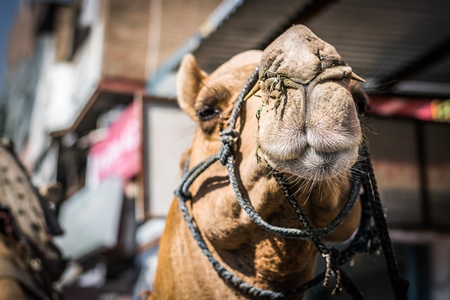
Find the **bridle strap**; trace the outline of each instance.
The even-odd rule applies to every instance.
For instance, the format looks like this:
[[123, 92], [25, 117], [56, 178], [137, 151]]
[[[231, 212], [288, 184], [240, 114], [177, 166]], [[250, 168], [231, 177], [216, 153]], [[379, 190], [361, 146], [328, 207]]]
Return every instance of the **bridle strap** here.
[[380, 198], [379, 192], [372, 165], [370, 153], [367, 145], [364, 141], [363, 146], [363, 156], [364, 161], [363, 166], [363, 171], [367, 176], [363, 176], [363, 186], [373, 211], [373, 218], [377, 229], [379, 233], [380, 242], [385, 259], [391, 283], [396, 299], [400, 300], [407, 299], [409, 283], [408, 281], [400, 276], [400, 272], [398, 267], [389, 233], [386, 219]]

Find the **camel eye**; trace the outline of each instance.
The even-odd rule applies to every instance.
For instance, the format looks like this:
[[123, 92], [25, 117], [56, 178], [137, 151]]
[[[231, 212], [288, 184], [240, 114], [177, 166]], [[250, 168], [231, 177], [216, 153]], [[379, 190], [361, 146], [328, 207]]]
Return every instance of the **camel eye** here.
[[213, 119], [215, 117], [220, 115], [220, 111], [219, 110], [212, 107], [206, 106], [202, 108], [198, 110], [197, 109], [197, 114], [201, 121], [205, 121]]

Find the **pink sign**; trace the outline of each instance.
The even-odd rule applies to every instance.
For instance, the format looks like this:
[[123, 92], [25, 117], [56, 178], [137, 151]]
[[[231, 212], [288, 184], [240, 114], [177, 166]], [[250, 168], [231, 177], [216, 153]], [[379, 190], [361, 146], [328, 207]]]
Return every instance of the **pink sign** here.
[[96, 185], [106, 178], [115, 175], [125, 180], [137, 174], [141, 169], [141, 108], [138, 102], [134, 102], [126, 108], [114, 123], [111, 124], [107, 130], [106, 137], [102, 140], [91, 147], [88, 157], [88, 161], [87, 180], [88, 184]]

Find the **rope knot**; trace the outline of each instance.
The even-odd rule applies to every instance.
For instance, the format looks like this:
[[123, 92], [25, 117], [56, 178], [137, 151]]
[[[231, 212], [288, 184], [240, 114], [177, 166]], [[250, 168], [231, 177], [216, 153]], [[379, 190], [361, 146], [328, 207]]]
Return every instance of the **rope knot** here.
[[342, 291], [341, 272], [339, 268], [338, 259], [339, 252], [335, 247], [321, 253], [322, 257], [325, 259], [326, 263], [326, 269], [324, 281], [323, 285], [324, 287], [328, 286], [328, 284], [330, 277], [334, 274], [336, 277], [336, 281], [335, 286], [332, 292], [332, 295], [336, 295], [340, 293]]
[[233, 129], [232, 128], [228, 128], [220, 132], [220, 138], [223, 144], [223, 145], [220, 151], [219, 158], [219, 159], [222, 164], [222, 165], [226, 165], [229, 156], [235, 144], [235, 140], [237, 136], [237, 132]]
[[234, 129], [230, 128], [227, 128], [220, 132], [221, 140], [223, 144], [227, 144], [231, 145], [234, 143], [234, 139], [238, 136], [238, 134]]

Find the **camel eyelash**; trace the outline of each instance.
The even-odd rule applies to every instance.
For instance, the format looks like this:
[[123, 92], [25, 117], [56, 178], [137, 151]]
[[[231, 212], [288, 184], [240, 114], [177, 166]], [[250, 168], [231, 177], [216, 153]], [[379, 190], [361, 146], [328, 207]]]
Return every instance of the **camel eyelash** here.
[[201, 121], [207, 121], [212, 119], [218, 116], [220, 116], [221, 112], [220, 110], [214, 107], [207, 105], [205, 105], [196, 111], [197, 116], [198, 116]]

